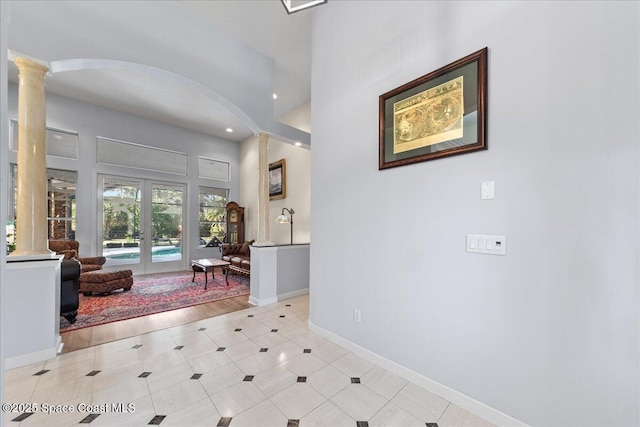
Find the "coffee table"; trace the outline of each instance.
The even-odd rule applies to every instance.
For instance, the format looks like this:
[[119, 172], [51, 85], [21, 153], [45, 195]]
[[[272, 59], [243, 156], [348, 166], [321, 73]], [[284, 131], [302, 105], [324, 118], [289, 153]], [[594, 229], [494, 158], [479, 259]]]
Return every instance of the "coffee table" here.
[[227, 286], [229, 285], [228, 280], [228, 273], [229, 269], [224, 267], [228, 267], [231, 263], [215, 258], [210, 259], [199, 259], [191, 260], [191, 263], [193, 271], [192, 283], [195, 279], [196, 272], [204, 272], [205, 276], [205, 290], [207, 289], [208, 279], [207, 272], [211, 271], [212, 279], [215, 279], [214, 273], [214, 269], [218, 267], [222, 268], [224, 272], [226, 269], [226, 274], [225, 278]]

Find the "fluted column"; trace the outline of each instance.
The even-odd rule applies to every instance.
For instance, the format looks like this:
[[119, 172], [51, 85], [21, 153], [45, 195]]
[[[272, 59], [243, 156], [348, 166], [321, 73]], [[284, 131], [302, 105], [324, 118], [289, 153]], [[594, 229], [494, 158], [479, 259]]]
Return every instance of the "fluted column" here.
[[47, 258], [52, 258], [53, 253], [48, 249], [47, 214], [46, 134], [45, 91], [44, 82], [45, 74], [49, 69], [45, 66], [25, 58], [20, 58], [13, 59], [19, 70], [18, 125], [18, 136], [16, 230], [16, 249], [10, 257], [23, 257], [32, 259]]
[[260, 133], [258, 142], [259, 146], [259, 156], [258, 163], [259, 169], [258, 173], [259, 177], [258, 190], [258, 238], [254, 245], [259, 246], [270, 246], [274, 244], [269, 239], [269, 178], [268, 145], [269, 135], [265, 133]]

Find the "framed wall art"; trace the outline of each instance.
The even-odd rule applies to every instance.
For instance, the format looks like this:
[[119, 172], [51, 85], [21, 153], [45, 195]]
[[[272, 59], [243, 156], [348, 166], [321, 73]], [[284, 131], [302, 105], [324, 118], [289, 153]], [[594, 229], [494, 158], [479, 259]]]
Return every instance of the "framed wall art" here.
[[487, 149], [486, 130], [487, 47], [403, 85], [384, 94], [379, 97], [379, 170], [460, 154]]
[[277, 200], [286, 198], [286, 162], [285, 158], [269, 164], [269, 200]]

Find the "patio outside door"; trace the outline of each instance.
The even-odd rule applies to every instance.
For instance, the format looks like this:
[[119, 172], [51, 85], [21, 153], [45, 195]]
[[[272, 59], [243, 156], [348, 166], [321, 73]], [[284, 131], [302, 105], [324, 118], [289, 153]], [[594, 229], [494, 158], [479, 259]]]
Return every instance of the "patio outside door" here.
[[144, 274], [158, 272], [177, 271], [185, 268], [185, 256], [183, 252], [183, 234], [185, 213], [184, 196], [186, 192], [184, 184], [158, 182], [160, 181], [99, 175], [100, 188], [98, 228], [99, 232], [98, 239], [101, 243], [99, 250], [107, 259], [105, 268], [123, 268], [130, 269], [136, 274]]

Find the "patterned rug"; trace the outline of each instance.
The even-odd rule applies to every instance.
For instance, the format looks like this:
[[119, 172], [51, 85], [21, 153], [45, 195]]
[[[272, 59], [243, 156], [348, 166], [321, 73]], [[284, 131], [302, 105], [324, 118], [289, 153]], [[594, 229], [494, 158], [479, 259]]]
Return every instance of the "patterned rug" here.
[[238, 275], [229, 275], [229, 286], [226, 285], [224, 275], [216, 271], [215, 279], [211, 280], [210, 272], [207, 290], [204, 289], [204, 273], [196, 273], [195, 282], [191, 282], [193, 276], [193, 272], [164, 273], [134, 276], [134, 282], [130, 291], [125, 292], [119, 290], [105, 296], [85, 296], [80, 292], [80, 304], [76, 322], [71, 324], [61, 316], [60, 331], [63, 332], [158, 313], [229, 298], [249, 294], [249, 279]]

